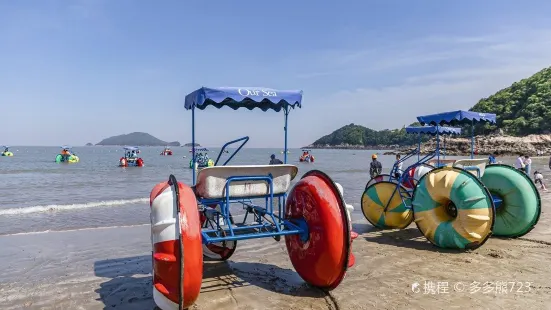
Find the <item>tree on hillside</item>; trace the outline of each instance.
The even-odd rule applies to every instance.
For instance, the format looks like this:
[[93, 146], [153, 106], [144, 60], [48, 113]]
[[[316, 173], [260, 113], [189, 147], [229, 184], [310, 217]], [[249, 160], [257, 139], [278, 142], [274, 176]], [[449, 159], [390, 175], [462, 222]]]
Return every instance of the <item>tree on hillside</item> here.
[[513, 135], [519, 135], [538, 134], [551, 132], [551, 67], [542, 70], [530, 77], [514, 83], [510, 87], [500, 90], [495, 94], [487, 98], [482, 99], [470, 110], [478, 112], [495, 113], [497, 116], [497, 126], [481, 125], [476, 125], [476, 133], [481, 134], [490, 129], [501, 128], [508, 134]]

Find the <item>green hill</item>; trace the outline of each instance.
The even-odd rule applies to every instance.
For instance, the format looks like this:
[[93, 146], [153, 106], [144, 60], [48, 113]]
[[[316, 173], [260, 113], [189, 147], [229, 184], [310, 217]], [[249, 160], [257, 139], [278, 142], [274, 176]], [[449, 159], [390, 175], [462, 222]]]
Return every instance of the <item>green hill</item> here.
[[147, 133], [139, 132], [132, 132], [134, 133], [120, 135], [107, 138], [96, 144], [97, 145], [117, 145], [140, 146], [180, 146], [180, 143], [178, 141], [172, 142], [166, 142], [159, 139]]
[[551, 132], [551, 67], [542, 70], [530, 77], [514, 83], [508, 87], [487, 98], [481, 100], [470, 110], [480, 112], [495, 113], [497, 116], [497, 126], [477, 126], [477, 133], [482, 133], [481, 129], [492, 129], [499, 128], [509, 135], [518, 136], [522, 136], [532, 134], [543, 134]]
[[[531, 134], [546, 134], [551, 132], [551, 67], [549, 67], [500, 91], [490, 97], [482, 99], [469, 110], [497, 114], [497, 124], [492, 126], [488, 124], [480, 124], [475, 127], [475, 134], [486, 134], [499, 128], [509, 135], [514, 136], [523, 136]], [[396, 145], [401, 146], [417, 144], [417, 136], [405, 134], [405, 129], [385, 130], [377, 131], [359, 125], [351, 124], [340, 128], [328, 135], [321, 137], [308, 147], [332, 147], [336, 146], [349, 147], [371, 147]], [[470, 127], [466, 126], [462, 132], [466, 135], [470, 135]], [[419, 125], [418, 123], [414, 123], [409, 126]], [[424, 137], [425, 142], [429, 137]], [[434, 111], [437, 113], [446, 111]]]
[[[373, 130], [360, 125], [350, 124], [338, 129], [332, 133], [321, 138], [315, 141], [310, 147], [338, 146], [355, 147], [389, 146], [394, 145], [402, 146], [416, 144], [419, 138], [415, 135], [406, 134], [405, 129], [405, 125], [402, 129], [388, 130], [388, 129], [379, 131]], [[409, 126], [419, 126], [419, 123], [414, 123]], [[426, 137], [423, 141], [427, 141]]]

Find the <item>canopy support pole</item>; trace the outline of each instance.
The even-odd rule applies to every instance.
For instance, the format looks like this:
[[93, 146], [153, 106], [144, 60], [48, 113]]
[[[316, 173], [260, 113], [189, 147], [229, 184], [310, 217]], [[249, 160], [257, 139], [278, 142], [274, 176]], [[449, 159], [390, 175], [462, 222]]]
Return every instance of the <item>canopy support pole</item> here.
[[284, 110], [284, 116], [285, 120], [284, 131], [285, 139], [284, 144], [285, 142], [284, 149], [284, 164], [287, 164], [288, 142], [287, 128], [288, 126], [288, 116], [289, 112], [288, 107], [285, 107]]
[[471, 159], [475, 158], [474, 157], [474, 120], [472, 120], [471, 129]]
[[437, 136], [436, 134], [437, 141], [436, 139], [436, 144], [437, 160], [437, 164], [439, 168], [440, 164], [440, 148], [439, 131], [439, 127], [437, 124], [436, 128]]
[[192, 183], [194, 187], [196, 184], [196, 173], [195, 154], [195, 117], [194, 113], [195, 109], [195, 105], [193, 105], [191, 111], [192, 109], [192, 164], [193, 168], [192, 177]]
[[443, 149], [444, 151], [443, 156], [444, 160], [446, 157], [446, 136], [444, 136], [443, 143]]
[[421, 135], [419, 132], [418, 137], [418, 162], [420, 161], [421, 145]]

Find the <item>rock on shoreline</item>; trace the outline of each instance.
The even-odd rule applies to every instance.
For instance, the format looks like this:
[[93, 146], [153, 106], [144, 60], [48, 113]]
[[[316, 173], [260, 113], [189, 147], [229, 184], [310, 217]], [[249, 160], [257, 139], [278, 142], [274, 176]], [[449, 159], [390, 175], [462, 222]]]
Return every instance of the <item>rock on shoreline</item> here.
[[[551, 155], [551, 135], [530, 135], [523, 137], [494, 135], [490, 136], [475, 136], [475, 149], [479, 155], [487, 155], [496, 152], [501, 155], [515, 155], [520, 154], [534, 156], [538, 155], [538, 151], [543, 151], [544, 155]], [[366, 150], [393, 150], [384, 154], [388, 154], [404, 153], [416, 147], [415, 145], [406, 146], [390, 145], [361, 146], [353, 145], [339, 145], [335, 146], [327, 145], [311, 145], [306, 147], [312, 149], [343, 149]], [[471, 151], [471, 138], [451, 138], [445, 137], [446, 147], [446, 155], [458, 156], [469, 155]], [[428, 153], [434, 150], [436, 145], [436, 138], [421, 144], [421, 153]], [[443, 147], [444, 137], [441, 137], [440, 142]]]

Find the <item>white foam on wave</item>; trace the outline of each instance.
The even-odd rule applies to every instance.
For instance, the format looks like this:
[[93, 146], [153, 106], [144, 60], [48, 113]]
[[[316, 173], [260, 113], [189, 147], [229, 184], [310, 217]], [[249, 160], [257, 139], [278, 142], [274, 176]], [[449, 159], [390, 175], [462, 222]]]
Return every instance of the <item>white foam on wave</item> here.
[[19, 232], [21, 233], [4, 234], [0, 235], [0, 237], [6, 237], [24, 235], [44, 234], [49, 233], [57, 233], [72, 232], [92, 230], [116, 229], [121, 228], [129, 228], [146, 226], [150, 226], [152, 224], [136, 224], [132, 225], [122, 225], [110, 226], [94, 227], [80, 228], [60, 230], [51, 230], [39, 231]]
[[42, 205], [16, 208], [4, 209], [0, 209], [0, 216], [5, 215], [15, 215], [37, 213], [49, 212], [56, 211], [67, 211], [72, 210], [92, 208], [99, 207], [116, 206], [120, 206], [130, 204], [145, 203], [149, 202], [149, 198], [139, 198], [135, 199], [116, 200], [93, 202], [84, 203], [78, 204], [56, 205]]

